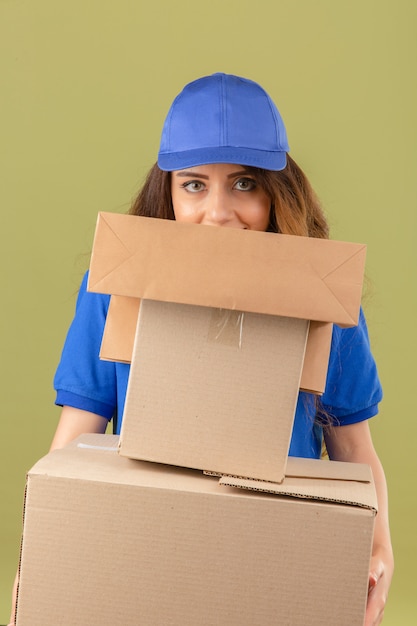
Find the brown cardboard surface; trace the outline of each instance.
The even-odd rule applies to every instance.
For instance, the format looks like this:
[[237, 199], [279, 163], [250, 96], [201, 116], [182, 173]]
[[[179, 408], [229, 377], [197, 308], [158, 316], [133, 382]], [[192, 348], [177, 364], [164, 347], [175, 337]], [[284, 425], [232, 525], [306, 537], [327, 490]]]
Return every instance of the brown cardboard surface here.
[[100, 358], [104, 360], [126, 363], [130, 363], [132, 359], [133, 346], [141, 299], [127, 296], [121, 296], [111, 295], [100, 351]]
[[[303, 458], [288, 456], [285, 474], [285, 481], [289, 478], [295, 478], [322, 479], [335, 481], [339, 480], [344, 481], [353, 481], [359, 483], [372, 483], [373, 479], [371, 469], [369, 465], [356, 463], [338, 462], [334, 461], [330, 462], [324, 462], [320, 459]], [[222, 478], [223, 474], [203, 470], [205, 474]], [[257, 484], [256, 481], [249, 479], [249, 487]], [[370, 502], [369, 505], [376, 510], [376, 506], [374, 502]], [[234, 479], [235, 477], [225, 476], [225, 479]], [[270, 484], [266, 481], [262, 481], [268, 486]], [[278, 490], [274, 485], [272, 490]], [[235, 485], [240, 487], [243, 485]], [[367, 505], [364, 501], [363, 505]], [[265, 488], [264, 491], [269, 491]]]
[[250, 490], [309, 499], [348, 504], [354, 504], [366, 508], [376, 510], [376, 501], [373, 486], [371, 483], [361, 481], [353, 483], [352, 481], [334, 480], [322, 478], [313, 482], [309, 477], [285, 477], [284, 481], [280, 484], [263, 481], [258, 481], [228, 476], [223, 476], [220, 480], [220, 484]]
[[[121, 457], [114, 451], [118, 439], [110, 435], [92, 436], [80, 437], [78, 443], [53, 452], [37, 463], [28, 474], [18, 600], [17, 626], [72, 626], [77, 623], [101, 626], [120, 624], [127, 626], [183, 626], [208, 625], [246, 626], [278, 624], [321, 626], [324, 622], [341, 626], [362, 626], [366, 602], [368, 574], [374, 518], [373, 510], [356, 506], [295, 497], [253, 492], [220, 485], [217, 479], [204, 476], [198, 471], [131, 460]], [[337, 490], [343, 478], [338, 467]], [[330, 462], [321, 461], [329, 468]]]
[[303, 320], [250, 313], [240, 313], [197, 306], [142, 300], [126, 399], [120, 441], [120, 454], [127, 457], [280, 482], [284, 476], [294, 417], [309, 322]]
[[324, 393], [326, 385], [328, 366], [331, 347], [333, 324], [315, 321], [311, 321], [307, 340], [302, 373], [300, 383], [300, 389], [309, 392], [320, 395]]
[[370, 466], [365, 464], [335, 461], [330, 462], [326, 461], [308, 458], [289, 457], [286, 470], [286, 477], [297, 478], [324, 479], [350, 481], [361, 483], [372, 483], [373, 479]]
[[100, 213], [98, 218], [88, 284], [90, 291], [155, 300], [221, 308], [336, 323], [343, 326], [354, 326], [358, 321], [366, 247], [361, 244], [227, 228], [223, 228], [127, 215]]
[[[105, 360], [130, 363], [132, 359], [133, 346], [140, 304], [140, 298], [113, 295], [111, 298], [100, 353], [100, 357]], [[300, 389], [317, 394], [323, 394], [325, 387], [332, 334], [332, 324], [315, 321], [311, 321], [308, 335], [300, 384]]]
[[119, 362], [130, 363], [132, 359], [133, 346], [139, 312], [140, 300], [141, 299], [127, 296], [119, 296], [111, 295], [100, 351], [100, 358], [104, 360]]

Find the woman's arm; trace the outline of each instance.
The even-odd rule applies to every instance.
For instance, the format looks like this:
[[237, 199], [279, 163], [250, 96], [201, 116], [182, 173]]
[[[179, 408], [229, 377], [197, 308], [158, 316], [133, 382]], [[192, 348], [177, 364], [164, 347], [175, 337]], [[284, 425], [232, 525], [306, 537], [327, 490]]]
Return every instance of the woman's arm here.
[[369, 578], [369, 592], [365, 626], [376, 626], [381, 623], [394, 568], [394, 562], [389, 527], [387, 486], [383, 468], [373, 444], [368, 421], [364, 421], [354, 424], [330, 428], [325, 436], [325, 440], [329, 458], [333, 460], [370, 464], [373, 473], [378, 501], [378, 511], [375, 523], [373, 546]]
[[80, 435], [86, 433], [104, 433], [108, 423], [107, 419], [97, 414], [88, 412], [83, 410], [67, 406], [63, 406], [60, 418], [50, 449], [50, 451], [61, 448]]
[[[102, 416], [79, 409], [67, 406], [62, 407], [60, 419], [50, 447], [50, 451], [61, 448], [80, 435], [84, 433], [104, 433], [108, 424], [108, 420]], [[18, 574], [16, 574], [12, 594], [12, 605], [9, 626], [12, 626], [15, 622], [15, 609], [17, 592]]]

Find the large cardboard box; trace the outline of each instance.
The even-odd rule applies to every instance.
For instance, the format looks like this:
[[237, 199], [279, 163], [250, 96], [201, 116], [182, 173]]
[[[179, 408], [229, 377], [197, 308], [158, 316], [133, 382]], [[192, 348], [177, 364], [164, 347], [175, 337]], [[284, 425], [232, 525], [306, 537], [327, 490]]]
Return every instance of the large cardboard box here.
[[340, 626], [362, 626], [366, 602], [368, 574], [375, 510], [375, 494], [368, 466], [290, 458], [287, 477], [281, 486], [262, 482], [240, 486], [275, 491], [274, 495], [219, 484], [219, 480], [197, 471], [125, 459], [116, 453], [117, 437], [85, 435], [64, 449], [55, 451], [40, 460], [28, 473], [17, 607], [17, 626], [71, 626], [75, 624], [139, 626], [320, 626], [324, 623]]

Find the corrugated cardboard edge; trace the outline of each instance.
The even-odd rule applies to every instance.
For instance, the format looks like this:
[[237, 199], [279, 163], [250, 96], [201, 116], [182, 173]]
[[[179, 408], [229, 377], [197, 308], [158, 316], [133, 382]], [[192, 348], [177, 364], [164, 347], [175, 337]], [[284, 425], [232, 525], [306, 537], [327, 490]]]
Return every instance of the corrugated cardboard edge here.
[[[100, 359], [116, 362], [131, 363], [134, 340], [141, 299], [127, 296], [118, 296], [112, 295], [110, 301], [100, 353]], [[332, 336], [333, 324], [324, 322], [311, 321], [309, 331], [300, 384], [300, 390], [322, 395], [325, 389]]]
[[[371, 467], [366, 464], [335, 461], [329, 461], [326, 459], [319, 459], [288, 456], [285, 474], [286, 478], [307, 478], [336, 480], [353, 481], [357, 482], [370, 483], [373, 479]], [[204, 473], [209, 476], [214, 476], [221, 477], [224, 475], [210, 470], [204, 470]], [[234, 476], [234, 478], [246, 478], [242, 477]]]
[[275, 483], [231, 476], [222, 476], [219, 481], [220, 485], [241, 489], [268, 493], [276, 495], [329, 502], [361, 507], [372, 511], [377, 512], [377, 499], [371, 469], [368, 465], [320, 460], [289, 457], [285, 477], [282, 483]]
[[22, 532], [20, 542], [19, 554], [18, 567], [18, 572], [16, 584], [16, 594], [14, 607], [15, 615], [15, 625], [18, 614], [19, 598], [19, 589], [20, 585], [21, 571], [23, 552], [23, 547], [24, 533], [23, 531], [25, 523], [26, 508], [27, 496], [29, 473], [27, 473], [26, 478], [26, 482], [24, 492], [23, 508], [22, 517]]

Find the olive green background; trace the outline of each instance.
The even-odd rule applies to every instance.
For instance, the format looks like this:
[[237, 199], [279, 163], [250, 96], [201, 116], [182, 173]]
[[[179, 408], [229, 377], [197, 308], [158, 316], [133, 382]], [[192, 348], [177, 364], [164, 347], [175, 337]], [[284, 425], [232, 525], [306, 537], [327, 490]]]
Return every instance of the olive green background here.
[[172, 99], [187, 81], [217, 70], [239, 74], [260, 82], [274, 98], [286, 122], [293, 156], [307, 172], [326, 209], [334, 238], [368, 243], [367, 280], [364, 301], [373, 345], [386, 395], [379, 415], [372, 423], [373, 436], [386, 470], [390, 491], [392, 529], [396, 558], [396, 573], [384, 624], [399, 626], [416, 624], [415, 564], [417, 555], [416, 514], [416, 410], [411, 398], [416, 384], [416, 191], [417, 149], [416, 116], [417, 3], [404, 0], [299, 0], [214, 0], [204, 3], [192, 1], [88, 0], [0, 0], [1, 354], [1, 516], [0, 624], [8, 620], [10, 588], [18, 556], [25, 471], [47, 450], [60, 412], [54, 405], [52, 380], [83, 272], [87, 269], [97, 211], [124, 212], [156, 156], [162, 122]]

